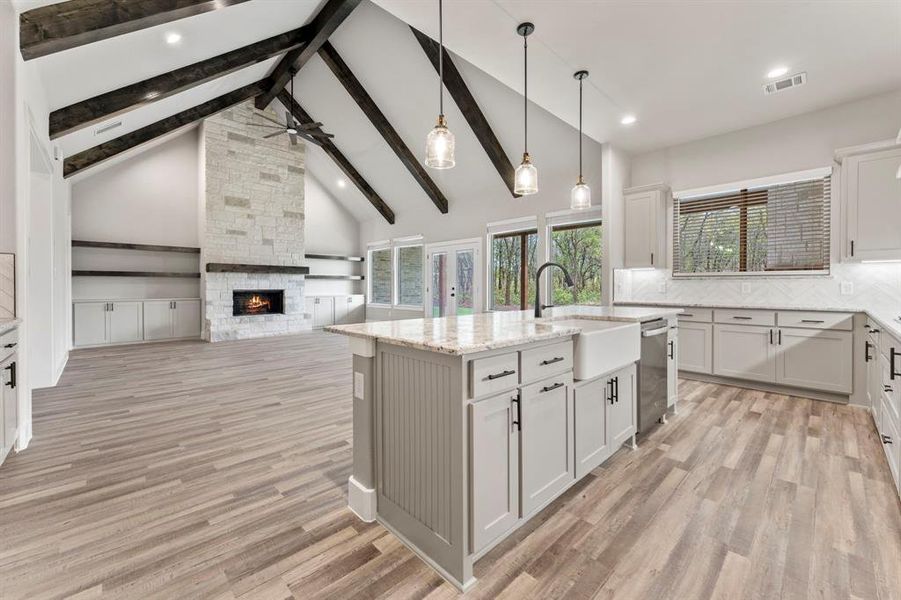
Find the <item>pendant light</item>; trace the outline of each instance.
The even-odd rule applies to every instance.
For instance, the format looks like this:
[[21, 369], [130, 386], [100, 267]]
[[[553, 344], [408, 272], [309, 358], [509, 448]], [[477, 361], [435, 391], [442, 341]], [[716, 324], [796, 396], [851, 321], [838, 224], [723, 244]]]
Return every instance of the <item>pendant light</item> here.
[[591, 192], [590, 187], [583, 181], [582, 164], [582, 134], [583, 80], [588, 77], [589, 73], [585, 70], [580, 70], [574, 73], [574, 78], [579, 81], [579, 176], [577, 184], [571, 189], [571, 209], [576, 210], [584, 210], [590, 208], [591, 204]]
[[452, 132], [448, 129], [443, 109], [443, 95], [444, 91], [443, 76], [443, 0], [439, 0], [439, 114], [436, 126], [429, 132], [426, 142], [426, 156], [425, 163], [428, 167], [436, 169], [448, 169], [454, 167], [455, 163], [454, 153], [455, 149], [455, 138]]
[[528, 133], [527, 116], [528, 103], [527, 90], [527, 37], [534, 31], [535, 27], [532, 23], [525, 22], [519, 25], [515, 31], [523, 37], [524, 47], [524, 150], [522, 162], [516, 169], [514, 180], [514, 193], [521, 195], [530, 195], [538, 192], [538, 173], [527, 150]]

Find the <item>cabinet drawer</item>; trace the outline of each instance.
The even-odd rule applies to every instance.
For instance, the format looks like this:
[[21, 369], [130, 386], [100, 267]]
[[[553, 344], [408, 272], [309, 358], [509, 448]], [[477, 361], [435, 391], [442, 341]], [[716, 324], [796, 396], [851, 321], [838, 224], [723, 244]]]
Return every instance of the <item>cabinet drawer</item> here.
[[564, 342], [522, 351], [520, 355], [520, 362], [521, 382], [526, 383], [556, 374], [568, 371], [573, 368], [573, 341]]
[[849, 331], [853, 330], [853, 315], [849, 313], [813, 312], [792, 311], [780, 312], [777, 315], [779, 327], [792, 327], [826, 329], [831, 329]]
[[694, 322], [709, 323], [713, 321], [713, 309], [695, 308], [686, 308], [684, 312], [678, 315], [678, 321]]
[[519, 359], [517, 351], [504, 354], [476, 359], [470, 361], [470, 397], [475, 398], [512, 388], [517, 386], [519, 382]]
[[0, 360], [4, 359], [9, 355], [16, 351], [18, 344], [18, 329], [16, 328], [0, 336]]
[[760, 325], [765, 326], [775, 326], [776, 322], [776, 313], [771, 311], [733, 309], [718, 309], [714, 311], [714, 320], [716, 323], [733, 324]]

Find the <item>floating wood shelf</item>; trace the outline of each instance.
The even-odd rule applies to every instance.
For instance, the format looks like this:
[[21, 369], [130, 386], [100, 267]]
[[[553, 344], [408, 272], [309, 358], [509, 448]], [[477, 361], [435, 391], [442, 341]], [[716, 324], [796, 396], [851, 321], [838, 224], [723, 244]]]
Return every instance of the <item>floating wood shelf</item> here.
[[305, 258], [309, 259], [326, 260], [334, 260], [354, 262], [363, 262], [365, 257], [359, 256], [349, 256], [326, 254], [305, 253]]
[[306, 279], [333, 280], [339, 280], [360, 281], [364, 280], [364, 276], [360, 275], [342, 275], [320, 274], [311, 274], [306, 276]]
[[206, 272], [211, 273], [271, 273], [292, 274], [307, 275], [309, 272], [309, 268], [305, 266], [262, 265], [254, 264], [213, 263], [212, 263], [206, 264]]
[[72, 277], [83, 277], [87, 276], [98, 277], [144, 277], [167, 278], [200, 278], [200, 273], [192, 272], [156, 272], [134, 271], [90, 270], [72, 270]]
[[144, 251], [186, 253], [199, 254], [201, 248], [174, 246], [124, 243], [76, 240], [72, 240], [72, 247], [81, 247], [100, 248]]

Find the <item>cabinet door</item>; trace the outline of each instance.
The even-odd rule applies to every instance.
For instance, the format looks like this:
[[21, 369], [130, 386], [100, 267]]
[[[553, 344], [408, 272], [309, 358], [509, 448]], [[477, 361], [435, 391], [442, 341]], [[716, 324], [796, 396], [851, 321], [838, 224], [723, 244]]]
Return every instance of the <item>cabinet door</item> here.
[[714, 347], [716, 351], [713, 368], [714, 375], [767, 382], [776, 382], [775, 337], [775, 329], [763, 326], [714, 324]]
[[109, 342], [107, 323], [107, 309], [110, 303], [98, 302], [83, 303], [79, 302], [73, 305], [73, 343], [75, 347], [105, 344]]
[[365, 297], [361, 294], [357, 294], [350, 296], [350, 302], [348, 306], [348, 310], [347, 323], [361, 323], [365, 321]]
[[111, 309], [108, 313], [109, 341], [113, 343], [122, 343], [139, 341], [143, 339], [143, 315], [142, 302], [111, 302]]
[[574, 477], [573, 461], [574, 457], [573, 439], [572, 380], [571, 373], [547, 379], [521, 389], [521, 492], [522, 516], [526, 517], [558, 494]]
[[632, 194], [625, 195], [625, 248], [624, 267], [629, 268], [658, 266], [662, 257], [655, 256], [656, 240], [656, 229], [657, 191]]
[[674, 406], [678, 398], [678, 365], [680, 349], [680, 338], [678, 329], [672, 328], [668, 332], [667, 357], [668, 355], [667, 368], [667, 407]]
[[598, 378], [574, 389], [574, 418], [575, 474], [576, 478], [581, 478], [602, 463], [610, 454], [610, 446], [607, 436], [606, 412], [607, 392], [606, 378]]
[[519, 505], [519, 435], [516, 408], [516, 395], [504, 394], [470, 404], [470, 450], [472, 486], [471, 531], [471, 552], [477, 552], [512, 527], [518, 521]]
[[17, 383], [18, 379], [18, 375], [17, 371], [18, 365], [15, 358], [9, 360], [3, 365], [2, 390], [0, 393], [0, 398], [2, 398], [3, 427], [2, 436], [2, 448], [7, 449], [11, 448], [17, 437], [18, 419]]
[[334, 304], [334, 324], [343, 324], [347, 323], [348, 307], [351, 296], [337, 296], [333, 298]]
[[320, 296], [315, 298], [314, 302], [313, 319], [313, 327], [323, 327], [334, 323], [334, 299], [331, 297]]
[[680, 370], [690, 372], [713, 374], [713, 347], [712, 342], [713, 334], [712, 325], [708, 323], [692, 323], [679, 321], [678, 366]]
[[173, 317], [173, 337], [178, 338], [188, 338], [199, 337], [201, 333], [201, 309], [199, 300], [178, 300], [174, 302]]
[[867, 389], [867, 395], [875, 423], [879, 430], [880, 424], [881, 409], [882, 375], [879, 361], [880, 357], [878, 347], [873, 344], [872, 341], [867, 340], [866, 343]]
[[173, 316], [172, 301], [168, 300], [144, 300], [143, 305], [144, 340], [153, 340], [168, 339], [173, 337]]
[[636, 380], [635, 382], [636, 370], [633, 365], [619, 371], [608, 379], [608, 387], [606, 408], [607, 412], [608, 439], [611, 445], [611, 451], [614, 452], [637, 431]]
[[776, 380], [779, 384], [839, 393], [852, 393], [852, 331], [842, 331], [793, 328], [780, 328], [777, 332], [777, 365]]
[[853, 156], [845, 159], [842, 177], [848, 209], [848, 241], [846, 252], [851, 260], [880, 260], [901, 258], [901, 215], [901, 181], [895, 177], [901, 162], [901, 149], [894, 149], [858, 156]]

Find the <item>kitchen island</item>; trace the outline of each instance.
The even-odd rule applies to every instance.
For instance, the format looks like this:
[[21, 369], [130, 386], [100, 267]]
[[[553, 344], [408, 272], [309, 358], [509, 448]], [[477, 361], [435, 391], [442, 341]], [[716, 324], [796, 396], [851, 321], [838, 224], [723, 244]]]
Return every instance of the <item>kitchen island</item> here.
[[634, 445], [636, 430], [636, 363], [640, 357], [641, 321], [670, 318], [674, 324], [678, 309], [573, 306], [548, 310], [541, 319], [526, 311], [488, 313], [457, 317], [377, 322], [329, 327], [325, 330], [349, 336], [353, 361], [353, 472], [349, 482], [348, 506], [364, 521], [378, 520], [456, 587], [464, 591], [474, 584], [472, 564], [624, 444]]

